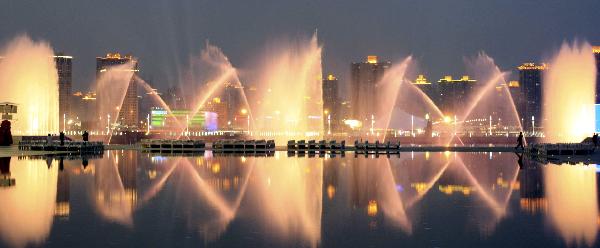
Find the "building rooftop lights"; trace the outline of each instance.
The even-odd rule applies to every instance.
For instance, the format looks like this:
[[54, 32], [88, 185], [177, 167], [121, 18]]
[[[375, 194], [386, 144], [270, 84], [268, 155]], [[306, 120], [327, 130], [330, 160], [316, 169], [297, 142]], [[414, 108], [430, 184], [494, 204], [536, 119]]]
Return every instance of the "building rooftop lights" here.
[[378, 63], [378, 59], [377, 56], [372, 55], [368, 55], [370, 56], [367, 56], [367, 63], [374, 64]]
[[423, 85], [426, 84], [428, 85], [431, 84], [431, 83], [427, 81], [427, 79], [424, 75], [420, 74], [417, 78], [413, 84]]
[[60, 58], [71, 59], [74, 57], [70, 56], [60, 55], [56, 55], [52, 57], [56, 58]]
[[103, 59], [133, 59], [133, 56], [129, 54], [127, 54], [123, 56], [119, 53], [107, 53], [105, 57], [98, 57], [96, 58]]
[[520, 70], [545, 70], [548, 68], [547, 64], [543, 63], [539, 64], [531, 63], [523, 63], [523, 64], [517, 67]]
[[474, 83], [478, 81], [477, 80], [471, 79], [470, 76], [466, 75], [464, 75], [459, 79], [453, 79], [452, 76], [448, 75], [447, 75], [443, 78], [439, 80], [438, 79], [438, 83], [443, 83], [441, 82], [448, 83], [455, 83], [466, 82], [470, 82]]
[[600, 46], [593, 46], [592, 49], [594, 54], [600, 54]]
[[519, 81], [511, 81], [508, 83], [508, 87], [511, 88], [516, 87], [514, 88], [519, 87], [520, 87], [520, 85]]

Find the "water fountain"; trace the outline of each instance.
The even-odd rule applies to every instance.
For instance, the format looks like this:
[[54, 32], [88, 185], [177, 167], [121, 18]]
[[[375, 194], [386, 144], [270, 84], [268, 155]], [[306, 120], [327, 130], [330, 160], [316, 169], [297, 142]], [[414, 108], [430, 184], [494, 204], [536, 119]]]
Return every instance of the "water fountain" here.
[[594, 109], [596, 86], [596, 74], [595, 59], [592, 51], [592, 47], [586, 42], [581, 43], [575, 42], [571, 44], [564, 42], [560, 49], [551, 60], [548, 70], [543, 79], [543, 107], [545, 142], [580, 142], [586, 137], [590, 137], [595, 130], [595, 113]]
[[4, 57], [0, 59], [0, 100], [15, 103], [18, 107], [18, 113], [12, 125], [12, 135], [44, 135], [58, 132], [59, 126], [58, 101], [58, 76], [55, 63], [53, 59], [54, 52], [48, 43], [41, 41], [34, 41], [24, 34], [15, 38], [0, 50], [0, 54]]
[[97, 107], [98, 105], [97, 114], [98, 119], [96, 123], [96, 130], [103, 130], [107, 137], [104, 141], [109, 143], [114, 130], [118, 125], [120, 118], [119, 114], [125, 99], [125, 96], [128, 88], [131, 83], [135, 83], [132, 79], [134, 75], [135, 62], [130, 62], [125, 64], [108, 67], [100, 76], [96, 82], [95, 86], [95, 90], [97, 93]]
[[276, 43], [267, 47], [267, 52], [261, 62], [256, 76], [248, 81], [258, 83], [249, 87], [255, 87], [256, 91], [249, 95], [252, 112], [254, 116], [255, 126], [254, 130], [258, 132], [257, 136], [263, 136], [268, 133], [278, 135], [275, 140], [282, 144], [288, 137], [303, 138], [311, 137], [317, 140], [322, 133], [323, 127], [322, 114], [323, 116], [321, 56], [322, 47], [318, 44], [316, 34], [310, 39], [300, 39]]

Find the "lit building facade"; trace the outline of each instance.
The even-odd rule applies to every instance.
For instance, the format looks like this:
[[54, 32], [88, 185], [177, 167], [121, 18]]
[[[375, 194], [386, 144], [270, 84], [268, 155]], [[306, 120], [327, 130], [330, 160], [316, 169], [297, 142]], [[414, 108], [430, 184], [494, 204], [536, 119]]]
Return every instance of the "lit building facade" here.
[[327, 131], [337, 131], [339, 127], [341, 121], [340, 116], [340, 109], [341, 105], [338, 94], [338, 80], [335, 76], [330, 74], [322, 81], [322, 85], [323, 113], [324, 126]]
[[418, 75], [414, 82], [412, 82], [413, 85], [418, 88], [430, 98], [431, 98], [436, 95], [435, 92], [435, 90], [432, 83], [428, 81], [428, 80], [425, 76], [421, 74], [422, 75]]
[[596, 83], [596, 99], [595, 103], [598, 104], [600, 104], [600, 46], [594, 46], [592, 47], [596, 62], [597, 73], [596, 76], [597, 76]]
[[193, 115], [190, 110], [182, 109], [172, 109], [170, 113], [164, 109], [155, 107], [151, 109], [150, 118], [151, 132], [163, 133], [164, 132], [176, 132], [187, 131], [191, 132], [196, 131], [213, 131], [217, 130], [217, 114], [212, 112], [207, 112], [201, 111]]
[[477, 86], [477, 81], [465, 75], [458, 79], [454, 79], [450, 76], [446, 76], [443, 78], [437, 81], [437, 86], [438, 92], [434, 100], [442, 112], [447, 116], [451, 116], [458, 115], [463, 108], [463, 104], [467, 102], [469, 98], [475, 90]]
[[219, 116], [219, 118], [223, 119], [227, 124], [228, 129], [247, 129], [246, 120], [248, 118], [248, 113], [242, 98], [241, 92], [243, 91], [243, 87], [239, 84], [227, 83], [224, 88], [221, 100], [226, 109], [225, 116]]
[[119, 110], [119, 124], [127, 128], [134, 129], [138, 126], [139, 103], [137, 88], [137, 85], [134, 80], [135, 76], [138, 72], [138, 60], [130, 55], [121, 56], [119, 53], [109, 53], [104, 57], [96, 57], [96, 72], [97, 80], [101, 77], [102, 73], [106, 72], [109, 67], [126, 64], [131, 62], [133, 65], [134, 74], [128, 86], [123, 103], [123, 104]]
[[89, 92], [85, 93], [81, 92], [76, 92], [71, 95], [71, 109], [72, 115], [68, 118], [67, 123], [68, 129], [73, 130], [92, 130], [97, 122], [98, 122], [97, 117], [97, 96], [95, 92]]
[[70, 100], [72, 84], [72, 57], [64, 55], [60, 53], [54, 56], [58, 77], [59, 101], [59, 119], [61, 120], [59, 125], [61, 131], [65, 129], [66, 120], [70, 118], [72, 113], [71, 114]]
[[378, 97], [378, 85], [384, 75], [385, 71], [391, 67], [391, 62], [387, 61], [383, 62], [378, 61], [377, 56], [368, 56], [367, 61], [354, 63], [351, 64], [350, 98], [350, 103], [352, 106], [352, 117], [367, 124], [372, 117], [377, 115], [377, 106], [376, 105]]
[[523, 129], [529, 131], [533, 130], [539, 126], [541, 126], [543, 104], [542, 83], [544, 71], [548, 69], [546, 64], [524, 63], [518, 67], [519, 73], [519, 81], [522, 92], [523, 101], [520, 115]]

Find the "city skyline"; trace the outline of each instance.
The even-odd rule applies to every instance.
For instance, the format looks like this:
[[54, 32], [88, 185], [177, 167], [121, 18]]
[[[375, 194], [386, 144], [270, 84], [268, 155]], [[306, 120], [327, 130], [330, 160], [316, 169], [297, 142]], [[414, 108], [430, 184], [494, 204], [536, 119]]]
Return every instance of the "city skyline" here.
[[[320, 44], [324, 45], [323, 63], [324, 74], [333, 73], [342, 81], [348, 81], [350, 73], [347, 61], [358, 61], [366, 55], [375, 54], [393, 62], [411, 53], [421, 66], [422, 73], [432, 78], [442, 78], [445, 74], [464, 75], [463, 59], [484, 51], [495, 59], [500, 68], [513, 68], [525, 61], [542, 62], [566, 40], [579, 39], [598, 45], [600, 34], [594, 27], [600, 20], [593, 12], [600, 4], [596, 1], [582, 1], [575, 5], [561, 2], [536, 1], [524, 3], [513, 1], [462, 4], [438, 2], [424, 3], [403, 3], [382, 1], [378, 6], [371, 6], [361, 2], [325, 3], [295, 2], [254, 6], [250, 3], [200, 3], [181, 1], [170, 4], [165, 2], [133, 3], [102, 3], [80, 2], [68, 6], [78, 10], [62, 17], [52, 18], [43, 17], [46, 12], [65, 13], [69, 10], [59, 3], [12, 3], [0, 11], [0, 21], [11, 25], [0, 26], [0, 42], [5, 43], [19, 33], [26, 33], [37, 39], [47, 40], [57, 52], [61, 51], [74, 57], [73, 88], [85, 90], [93, 83], [93, 57], [115, 51], [129, 52], [139, 57], [145, 70], [141, 76], [156, 83], [158, 88], [163, 90], [176, 83], [181, 73], [185, 71], [190, 59], [198, 56], [206, 39], [221, 48], [236, 67], [243, 69], [273, 41], [288, 36], [306, 35], [318, 30]], [[225, 11], [237, 17], [233, 20], [226, 15], [218, 17], [211, 12]], [[42, 21], [30, 20], [20, 13], [26, 12], [33, 16], [38, 15]], [[224, 31], [237, 25], [248, 27], [237, 32]], [[337, 12], [345, 13], [330, 21], [329, 14]], [[108, 12], [117, 17], [102, 18]], [[71, 39], [73, 33], [77, 33], [77, 39]], [[85, 25], [94, 29], [82, 29]]]

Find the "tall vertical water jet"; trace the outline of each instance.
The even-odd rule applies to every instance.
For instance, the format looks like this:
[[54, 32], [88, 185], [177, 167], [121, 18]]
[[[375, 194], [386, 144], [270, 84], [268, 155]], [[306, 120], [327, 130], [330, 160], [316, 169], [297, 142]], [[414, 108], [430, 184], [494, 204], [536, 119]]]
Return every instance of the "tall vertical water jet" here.
[[55, 63], [53, 58], [54, 52], [48, 43], [41, 41], [35, 42], [25, 35], [21, 35], [9, 42], [0, 52], [0, 56], [4, 56], [0, 60], [0, 102], [10, 102], [18, 104], [18, 111], [12, 125], [12, 133], [18, 135], [44, 135], [48, 133], [56, 133], [59, 128], [58, 99], [58, 76]]
[[[268, 47], [268, 50], [257, 79], [253, 80], [256, 84], [256, 93], [253, 103], [253, 111], [255, 118], [256, 130], [266, 133], [278, 133], [299, 138], [311, 136], [319, 136], [323, 129], [322, 115], [323, 110], [322, 99], [322, 78], [321, 57], [322, 47], [318, 44], [316, 34], [310, 39], [301, 39], [293, 41], [282, 42]], [[284, 141], [286, 137], [280, 137], [278, 141]]]
[[594, 109], [596, 86], [596, 68], [595, 59], [592, 51], [592, 47], [586, 42], [580, 43], [574, 42], [571, 44], [563, 43], [560, 50], [551, 60], [549, 68], [543, 79], [543, 86], [542, 90], [543, 98], [544, 133], [546, 142], [580, 142], [586, 137], [590, 136], [595, 130], [595, 113]]

